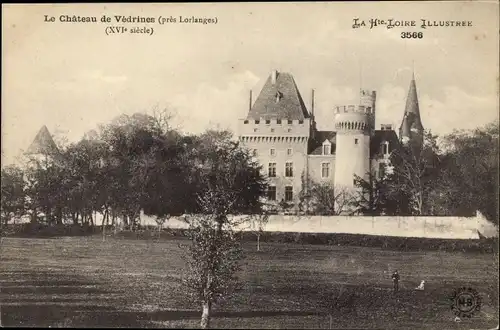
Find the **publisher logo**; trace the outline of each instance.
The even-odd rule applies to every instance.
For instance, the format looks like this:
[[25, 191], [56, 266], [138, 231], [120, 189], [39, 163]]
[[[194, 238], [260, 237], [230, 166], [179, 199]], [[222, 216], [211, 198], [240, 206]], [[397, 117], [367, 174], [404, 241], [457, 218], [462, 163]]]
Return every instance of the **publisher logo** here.
[[468, 318], [472, 317], [475, 313], [480, 311], [481, 305], [481, 299], [479, 293], [475, 290], [471, 288], [462, 287], [454, 292], [451, 298], [451, 308], [455, 315], [462, 318]]

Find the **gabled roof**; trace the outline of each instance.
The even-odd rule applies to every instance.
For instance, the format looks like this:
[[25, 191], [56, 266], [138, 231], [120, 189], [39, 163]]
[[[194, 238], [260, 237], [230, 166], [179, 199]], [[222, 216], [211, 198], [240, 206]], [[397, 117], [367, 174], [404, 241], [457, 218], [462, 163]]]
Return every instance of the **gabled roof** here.
[[34, 140], [29, 147], [26, 152], [26, 154], [33, 154], [52, 155], [59, 154], [59, 151], [53, 139], [46, 126], [44, 125], [39, 131], [36, 136]]
[[294, 80], [292, 75], [288, 73], [284, 73], [276, 72], [276, 80], [273, 84], [273, 74], [270, 75], [251, 109], [248, 114], [247, 119], [252, 119], [257, 120], [262, 118], [266, 120], [274, 119], [293, 120], [303, 120], [310, 117], [306, 107]]
[[308, 153], [311, 155], [322, 155], [322, 149], [323, 143], [327, 140], [332, 144], [331, 151], [331, 155], [335, 154], [336, 140], [336, 132], [332, 131], [316, 131], [314, 135], [314, 140], [311, 141], [310, 148], [311, 151]]

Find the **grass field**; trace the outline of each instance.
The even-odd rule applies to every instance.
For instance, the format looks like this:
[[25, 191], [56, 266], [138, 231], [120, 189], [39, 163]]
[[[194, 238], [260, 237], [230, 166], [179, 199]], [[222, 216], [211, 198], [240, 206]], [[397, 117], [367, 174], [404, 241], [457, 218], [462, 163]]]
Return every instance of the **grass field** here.
[[[434, 329], [489, 329], [498, 325], [498, 265], [493, 254], [434, 252], [401, 252], [391, 249], [275, 243], [262, 243], [262, 252], [257, 252], [253, 243], [244, 244], [246, 257], [241, 275], [242, 285], [233, 298], [215, 307], [211, 326], [219, 328], [329, 328], [331, 319], [333, 328]], [[184, 268], [183, 252], [178, 246], [179, 240], [158, 241], [108, 238], [104, 243], [99, 237], [65, 237], [53, 239], [3, 238], [0, 253], [0, 297], [2, 326], [78, 327], [199, 327], [200, 308], [186, 300], [185, 290], [180, 286], [180, 277]], [[479, 291], [483, 300], [481, 311], [459, 323], [455, 323], [449, 299], [454, 290], [464, 286], [471, 287]], [[392, 294], [390, 273], [397, 268], [401, 276], [401, 293]], [[412, 290], [424, 279], [426, 283], [426, 290], [422, 292]], [[333, 309], [328, 307], [332, 301], [336, 303]]]

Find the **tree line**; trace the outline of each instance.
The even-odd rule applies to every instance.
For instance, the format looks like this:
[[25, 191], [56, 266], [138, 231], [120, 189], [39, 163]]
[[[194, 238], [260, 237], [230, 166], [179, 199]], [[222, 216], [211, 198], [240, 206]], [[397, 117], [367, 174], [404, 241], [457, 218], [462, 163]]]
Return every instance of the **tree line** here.
[[[159, 225], [171, 216], [202, 211], [195, 196], [207, 189], [211, 176], [224, 175], [240, 166], [238, 175], [231, 184], [245, 196], [238, 203], [250, 213], [262, 212], [261, 197], [265, 195], [266, 183], [259, 164], [255, 163], [244, 148], [233, 142], [231, 132], [210, 130], [198, 135], [184, 135], [169, 126], [170, 116], [165, 111], [154, 115], [136, 114], [129, 116], [123, 115], [91, 132], [78, 142], [60, 148], [60, 157], [58, 162], [45, 162], [39, 159], [28, 159], [33, 166], [9, 166], [2, 169], [2, 224], [6, 224], [12, 217], [29, 216], [33, 222], [43, 220], [49, 224], [66, 223], [94, 225], [97, 213], [103, 215], [105, 225], [115, 225], [119, 218], [127, 229], [137, 227], [140, 211], [156, 217]], [[396, 148], [391, 152], [390, 161], [380, 174], [367, 173], [368, 178], [355, 177], [357, 192], [351, 192], [330, 183], [319, 183], [303, 177], [303, 186], [296, 209], [305, 214], [330, 215], [352, 213], [368, 215], [402, 215], [473, 216], [477, 210], [496, 223], [498, 219], [498, 120], [478, 129], [457, 131], [440, 138], [426, 131], [422, 148], [408, 147]], [[230, 154], [233, 168], [216, 169], [214, 164], [218, 164], [225, 159], [225, 165]], [[294, 207], [288, 204], [277, 206], [285, 211]]]
[[258, 201], [265, 189], [265, 181], [261, 174], [259, 165], [253, 161], [246, 150], [233, 141], [230, 132], [210, 130], [198, 135], [182, 134], [169, 126], [170, 116], [165, 111], [154, 115], [136, 114], [130, 116], [124, 115], [115, 118], [112, 122], [86, 134], [80, 141], [60, 147], [59, 154], [44, 158], [27, 155], [26, 166], [11, 165], [2, 169], [2, 225], [14, 217], [28, 216], [32, 222], [43, 222], [47, 224], [76, 224], [95, 225], [96, 215], [101, 213], [105, 225], [116, 225], [119, 218], [127, 229], [137, 227], [141, 212], [162, 219], [177, 215], [202, 212], [196, 196], [208, 189], [220, 175], [233, 180], [227, 183], [237, 193], [237, 210], [258, 213], [260, 205]]

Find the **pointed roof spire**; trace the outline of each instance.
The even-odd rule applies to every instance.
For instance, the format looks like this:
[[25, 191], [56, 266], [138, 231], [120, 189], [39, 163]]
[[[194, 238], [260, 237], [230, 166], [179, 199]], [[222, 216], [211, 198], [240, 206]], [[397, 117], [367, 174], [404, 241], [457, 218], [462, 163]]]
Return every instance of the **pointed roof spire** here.
[[417, 93], [416, 84], [414, 73], [413, 72], [412, 80], [411, 80], [408, 94], [406, 102], [405, 112], [405, 116], [408, 113], [413, 113], [418, 116], [420, 121], [419, 105]]
[[49, 155], [58, 154], [59, 151], [47, 127], [44, 124], [37, 134], [35, 138], [27, 150], [25, 154], [36, 154]]
[[416, 84], [414, 73], [413, 69], [412, 79], [410, 83], [403, 119], [400, 127], [399, 134], [399, 138], [404, 141], [405, 140], [413, 140], [418, 139], [417, 143], [422, 144], [423, 142], [423, 133], [424, 129], [422, 123], [420, 115]]

